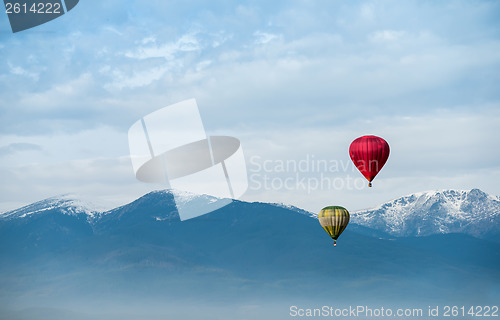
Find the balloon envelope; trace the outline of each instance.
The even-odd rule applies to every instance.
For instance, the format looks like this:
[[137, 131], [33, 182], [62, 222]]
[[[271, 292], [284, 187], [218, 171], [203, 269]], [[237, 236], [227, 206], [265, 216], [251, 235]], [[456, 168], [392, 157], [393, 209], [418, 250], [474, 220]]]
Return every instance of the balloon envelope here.
[[369, 186], [371, 186], [371, 182], [379, 172], [385, 164], [389, 156], [390, 150], [388, 143], [383, 139], [379, 137], [371, 135], [367, 135], [358, 138], [353, 141], [350, 146], [349, 151], [350, 156], [353, 162], [358, 169], [369, 182]]
[[334, 245], [340, 235], [345, 229], [349, 221], [349, 212], [344, 208], [340, 206], [329, 206], [322, 209], [318, 215], [318, 219], [320, 223], [323, 228], [330, 236], [334, 241]]

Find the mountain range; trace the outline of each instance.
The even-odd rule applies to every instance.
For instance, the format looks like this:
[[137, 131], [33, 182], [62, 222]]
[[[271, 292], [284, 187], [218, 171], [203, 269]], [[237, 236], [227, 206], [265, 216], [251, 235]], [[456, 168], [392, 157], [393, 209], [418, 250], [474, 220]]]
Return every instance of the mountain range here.
[[[135, 319], [134, 314], [145, 320], [147, 312], [155, 312], [150, 318], [203, 319], [289, 319], [288, 306], [299, 303], [312, 305], [325, 304], [391, 304], [488, 303], [500, 300], [500, 287], [499, 198], [475, 189], [468, 191], [445, 190], [414, 194], [391, 201], [373, 209], [352, 213], [351, 222], [335, 247], [312, 213], [294, 207], [278, 204], [236, 201], [218, 210], [194, 219], [180, 222], [174, 200], [174, 190], [153, 191], [126, 205], [107, 211], [102, 211], [88, 203], [67, 195], [46, 199], [0, 215], [0, 314], [9, 319], [42, 319], [38, 308], [42, 306], [50, 319], [67, 319], [70, 311], [72, 319]], [[210, 202], [219, 200], [210, 196], [184, 194], [185, 201]], [[220, 310], [231, 311], [222, 318]]]
[[473, 189], [469, 191], [449, 190], [433, 191], [417, 193], [401, 197], [383, 204], [375, 208], [356, 212], [352, 216], [352, 223], [378, 230], [397, 237], [426, 236], [436, 234], [442, 234], [457, 233], [470, 235], [479, 238], [496, 240], [500, 232], [500, 197], [489, 195], [478, 189]]

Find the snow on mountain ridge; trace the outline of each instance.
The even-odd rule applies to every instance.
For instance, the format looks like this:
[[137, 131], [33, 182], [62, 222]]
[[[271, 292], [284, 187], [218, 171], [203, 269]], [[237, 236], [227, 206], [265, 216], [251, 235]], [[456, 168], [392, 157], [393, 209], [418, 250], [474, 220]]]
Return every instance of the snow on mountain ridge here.
[[383, 231], [395, 236], [423, 236], [440, 233], [464, 233], [478, 237], [499, 227], [498, 223], [491, 223], [500, 220], [500, 199], [494, 196], [490, 196], [478, 189], [467, 190], [441, 190], [415, 193], [392, 200], [374, 208], [358, 211], [352, 214], [352, 222], [361, 225]]
[[282, 203], [269, 203], [274, 206], [286, 209], [303, 214], [309, 217], [313, 218], [317, 218], [317, 213], [314, 213], [300, 208], [295, 206]]
[[0, 215], [0, 219], [6, 219], [23, 218], [47, 211], [57, 209], [65, 214], [72, 215], [85, 214], [89, 220], [93, 219], [98, 214], [104, 211], [103, 208], [85, 199], [74, 194], [64, 194], [62, 195], [56, 196], [41, 200], [14, 210], [3, 213]]

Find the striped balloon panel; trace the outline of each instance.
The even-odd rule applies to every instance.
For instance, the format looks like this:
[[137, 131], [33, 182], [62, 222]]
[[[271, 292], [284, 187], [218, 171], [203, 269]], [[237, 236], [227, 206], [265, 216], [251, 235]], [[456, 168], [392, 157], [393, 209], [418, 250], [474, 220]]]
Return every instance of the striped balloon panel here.
[[345, 208], [338, 206], [331, 206], [325, 208], [321, 210], [318, 216], [319, 221], [321, 225], [328, 234], [335, 240], [339, 237], [346, 227], [349, 221], [349, 212]]

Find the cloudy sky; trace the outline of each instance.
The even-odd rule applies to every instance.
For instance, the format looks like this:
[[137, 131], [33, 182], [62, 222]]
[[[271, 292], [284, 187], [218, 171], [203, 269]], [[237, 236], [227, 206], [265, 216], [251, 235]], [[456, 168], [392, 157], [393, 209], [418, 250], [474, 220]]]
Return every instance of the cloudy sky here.
[[[57, 194], [73, 193], [88, 197], [105, 206], [121, 205], [162, 186], [141, 183], [135, 179], [129, 156], [127, 133], [130, 126], [141, 117], [167, 105], [195, 97], [208, 134], [231, 135], [241, 139], [249, 175], [249, 190], [241, 199], [251, 201], [283, 202], [314, 211], [331, 204], [343, 205], [350, 210], [366, 208], [412, 192], [449, 188], [466, 189], [477, 188], [500, 196], [500, 3], [496, 1], [169, 1], [81, 0], [79, 5], [62, 17], [33, 29], [12, 34], [6, 13], [0, 15], [0, 207], [2, 212]], [[370, 189], [350, 162], [348, 151], [351, 140], [366, 134], [383, 136], [391, 145], [391, 157]], [[313, 169], [315, 161], [329, 163], [328, 170]], [[303, 163], [304, 171], [282, 166]]]

